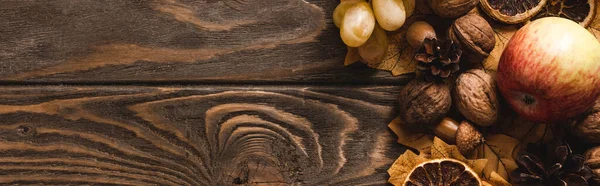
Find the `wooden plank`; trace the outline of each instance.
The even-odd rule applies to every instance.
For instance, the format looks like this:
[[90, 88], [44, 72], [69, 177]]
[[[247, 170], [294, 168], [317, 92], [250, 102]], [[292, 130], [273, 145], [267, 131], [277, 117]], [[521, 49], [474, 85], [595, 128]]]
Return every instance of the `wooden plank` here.
[[137, 0], [133, 1], [109, 0], [69, 0], [27, 1], [5, 0], [0, 2], [0, 82], [66, 82], [89, 83], [134, 82], [286, 82], [319, 82], [388, 83], [406, 79], [401, 77], [391, 77], [390, 73], [371, 69], [361, 65], [351, 68], [344, 68], [343, 61], [347, 50], [339, 38], [339, 30], [332, 24], [331, 15], [338, 1], [328, 0], [210, 0], [206, 1], [178, 0]]
[[39, 184], [164, 185], [296, 185], [385, 185], [388, 177], [386, 170], [404, 149], [395, 142], [396, 138], [386, 126], [395, 116], [394, 107], [399, 87], [385, 86], [350, 87], [284, 86], [206, 86], [186, 87], [72, 86], [14, 86], [0, 88], [0, 184]]

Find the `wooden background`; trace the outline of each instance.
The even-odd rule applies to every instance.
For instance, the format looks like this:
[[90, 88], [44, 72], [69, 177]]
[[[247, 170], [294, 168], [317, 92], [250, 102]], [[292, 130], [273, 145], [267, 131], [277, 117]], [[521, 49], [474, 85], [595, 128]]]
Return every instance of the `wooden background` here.
[[389, 73], [370, 69], [360, 64], [343, 67], [346, 50], [331, 19], [337, 0], [17, 0], [0, 0], [0, 185], [7, 185], [330, 185], [385, 185], [388, 177], [386, 170], [403, 150], [386, 126], [394, 117], [397, 94], [409, 77], [392, 77]]

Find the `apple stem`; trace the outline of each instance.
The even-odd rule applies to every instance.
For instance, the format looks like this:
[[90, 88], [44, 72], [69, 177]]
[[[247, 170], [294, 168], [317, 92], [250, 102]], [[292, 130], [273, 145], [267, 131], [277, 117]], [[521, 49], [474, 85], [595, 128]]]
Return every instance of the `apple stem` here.
[[522, 101], [527, 105], [531, 105], [535, 103], [535, 101], [536, 101], [534, 97], [528, 94], [525, 94], [523, 97]]

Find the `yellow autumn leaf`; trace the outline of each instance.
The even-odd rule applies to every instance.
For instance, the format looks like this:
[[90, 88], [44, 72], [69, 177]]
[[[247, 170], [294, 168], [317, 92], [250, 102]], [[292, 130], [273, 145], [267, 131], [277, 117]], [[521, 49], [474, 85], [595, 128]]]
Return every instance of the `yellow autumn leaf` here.
[[554, 135], [550, 127], [550, 125], [539, 123], [529, 121], [519, 116], [515, 113], [508, 115], [504, 115], [499, 123], [500, 129], [502, 133], [507, 135], [516, 139], [521, 143], [520, 147], [525, 147], [531, 143], [546, 143], [550, 142], [554, 139]]
[[417, 133], [408, 129], [403, 125], [400, 117], [396, 117], [388, 126], [398, 137], [398, 143], [414, 149], [422, 153], [428, 154], [430, 151], [433, 144], [433, 135], [429, 134], [421, 133]]
[[600, 40], [600, 3], [597, 3], [595, 7], [595, 15], [592, 21], [588, 27], [588, 29], [596, 38]]
[[507, 180], [503, 179], [500, 175], [495, 172], [492, 172], [489, 179], [488, 178], [488, 182], [490, 185], [497, 186], [511, 186], [511, 185]]
[[519, 142], [517, 139], [501, 134], [496, 134], [492, 135], [484, 136], [485, 144], [478, 147], [468, 158], [471, 159], [486, 159], [488, 160], [487, 164], [484, 169], [482, 175], [485, 180], [489, 180], [491, 177], [493, 172], [495, 172], [501, 177], [505, 180], [509, 180], [509, 174], [517, 168], [517, 165], [513, 157], [516, 156], [517, 151], [519, 147]]
[[436, 137], [433, 139], [433, 144], [431, 148], [431, 159], [450, 158], [458, 160], [463, 162], [473, 169], [478, 174], [482, 173], [488, 161], [487, 159], [468, 159], [459, 152], [457, 145], [450, 145], [446, 143], [442, 140]]
[[516, 25], [505, 25], [492, 23], [492, 27], [495, 33], [496, 40], [496, 44], [494, 48], [488, 57], [483, 61], [484, 68], [494, 76], [497, 69], [499, 60], [504, 49], [509, 40], [520, 27]]
[[388, 174], [390, 175], [388, 182], [395, 185], [402, 185], [407, 177], [410, 173], [413, 168], [423, 162], [427, 161], [429, 159], [423, 155], [425, 154], [417, 155], [412, 151], [408, 150], [398, 158], [392, 165], [388, 170]]
[[477, 173], [482, 177], [483, 173], [488, 161], [487, 159], [468, 159], [460, 153], [456, 145], [449, 145], [442, 140], [430, 134], [420, 133], [411, 131], [403, 127], [401, 118], [397, 117], [387, 126], [398, 136], [398, 143], [417, 150], [419, 151], [419, 156], [410, 150], [408, 150], [398, 158], [388, 170], [390, 177], [389, 182], [395, 185], [401, 185], [406, 177], [415, 166], [430, 159], [450, 158], [458, 160], [463, 162], [473, 169]]
[[344, 65], [347, 66], [352, 64], [356, 62], [361, 60], [361, 58], [358, 52], [358, 48], [354, 47], [351, 47], [347, 46], [347, 54], [345, 58]]
[[431, 150], [431, 157], [432, 159], [445, 158], [451, 158], [459, 160], [463, 162], [467, 160], [459, 151], [456, 145], [449, 145], [442, 140], [436, 137], [435, 136]]

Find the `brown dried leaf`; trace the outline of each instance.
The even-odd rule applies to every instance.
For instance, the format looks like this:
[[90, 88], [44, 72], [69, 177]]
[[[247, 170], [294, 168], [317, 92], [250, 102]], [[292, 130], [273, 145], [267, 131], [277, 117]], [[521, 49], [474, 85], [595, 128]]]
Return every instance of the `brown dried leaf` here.
[[505, 134], [516, 139], [520, 141], [521, 147], [524, 147], [531, 143], [540, 143], [538, 142], [546, 143], [550, 142], [554, 139], [554, 135], [549, 125], [545, 124], [537, 123], [529, 121], [519, 116], [515, 112], [513, 114], [501, 117], [503, 118], [500, 122], [501, 129], [501, 133]]
[[408, 150], [398, 158], [392, 165], [388, 170], [388, 174], [390, 175], [388, 182], [393, 184], [396, 185], [402, 185], [404, 182], [406, 178], [412, 169], [419, 164], [428, 160], [428, 158], [424, 157], [424, 154], [418, 155], [417, 155], [413, 152], [409, 150]]
[[347, 50], [348, 50], [347, 54], [345, 58], [344, 65], [347, 66], [352, 64], [356, 62], [361, 60], [362, 59], [359, 54], [358, 52], [358, 48], [354, 47], [351, 47], [347, 46]]
[[429, 134], [413, 132], [403, 127], [401, 120], [398, 116], [388, 126], [398, 137], [398, 143], [409, 147], [418, 150], [419, 154], [418, 156], [410, 150], [407, 150], [404, 154], [400, 156], [388, 171], [391, 177], [388, 181], [395, 185], [401, 185], [404, 181], [405, 178], [416, 165], [430, 159], [447, 158], [456, 159], [465, 163], [482, 176], [483, 171], [487, 164], [488, 160], [486, 159], [468, 159], [459, 152], [457, 145], [449, 145], [442, 140]]
[[519, 28], [521, 28], [516, 25], [508, 25], [492, 24], [492, 27], [495, 33], [496, 39], [496, 44], [494, 49], [490, 52], [490, 56], [484, 60], [483, 64], [486, 71], [491, 72], [495, 72], [497, 68], [499, 60], [504, 49], [506, 45], [510, 39]]
[[468, 159], [459, 152], [457, 145], [450, 145], [446, 143], [442, 140], [436, 137], [435, 136], [431, 150], [431, 159], [448, 158], [456, 159], [465, 163], [474, 170], [478, 174], [482, 173], [488, 161], [487, 159]]
[[588, 29], [596, 38], [600, 40], [600, 3], [597, 3], [595, 7], [596, 8], [594, 17], [592, 21], [588, 27]]
[[456, 159], [461, 161], [465, 161], [467, 160], [459, 151], [456, 145], [449, 145], [442, 140], [436, 137], [435, 136], [431, 150], [431, 157], [432, 159], [445, 158], [451, 158]]
[[512, 185], [498, 174], [496, 172], [492, 172], [490, 178], [489, 177], [488, 182], [490, 185], [497, 186], [510, 186]]
[[416, 51], [408, 44], [405, 38], [406, 30], [405, 28], [401, 28], [399, 32], [388, 36], [389, 45], [387, 54], [381, 63], [371, 66], [373, 68], [390, 71], [392, 72], [392, 75], [396, 76], [409, 73], [414, 73], [416, 66], [416, 61], [413, 60], [413, 57]]
[[471, 159], [487, 159], [488, 162], [483, 171], [483, 179], [488, 180], [492, 177], [492, 173], [495, 172], [499, 175], [505, 180], [508, 180], [509, 173], [516, 169], [517, 167], [513, 157], [517, 153], [516, 151], [519, 147], [519, 142], [517, 139], [501, 134], [495, 134], [493, 135], [485, 136], [485, 144], [477, 148], [468, 158]]
[[[391, 72], [393, 76], [396, 76], [409, 73], [414, 73], [416, 68], [416, 61], [413, 60], [416, 50], [411, 47], [407, 42], [405, 37], [407, 30], [410, 25], [416, 21], [420, 21], [433, 14], [431, 10], [426, 1], [417, 0], [415, 6], [415, 12], [412, 16], [408, 18], [403, 26], [397, 31], [388, 33], [388, 50], [384, 59], [381, 63], [371, 65], [372, 68], [389, 71]], [[438, 18], [430, 18], [433, 19], [440, 19]]]
[[418, 133], [411, 131], [404, 126], [400, 117], [396, 117], [388, 126], [398, 137], [398, 143], [414, 149], [418, 151], [423, 154], [428, 154], [430, 151], [433, 144], [434, 138], [433, 140], [433, 135], [422, 133]]

